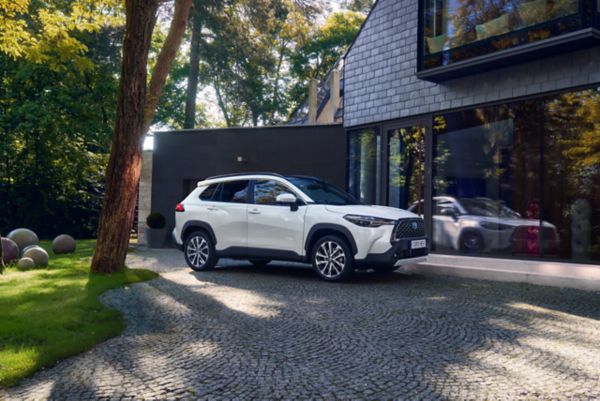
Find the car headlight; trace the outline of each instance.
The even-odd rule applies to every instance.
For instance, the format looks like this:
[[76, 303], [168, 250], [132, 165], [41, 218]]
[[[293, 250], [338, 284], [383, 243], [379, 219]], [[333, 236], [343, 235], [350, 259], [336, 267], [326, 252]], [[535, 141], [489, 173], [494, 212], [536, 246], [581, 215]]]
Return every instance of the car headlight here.
[[484, 221], [480, 222], [479, 221], [479, 225], [484, 228], [490, 230], [501, 231], [510, 229], [514, 228], [514, 227], [510, 225], [492, 222]]
[[345, 215], [343, 218], [352, 223], [362, 227], [368, 227], [372, 228], [375, 227], [379, 227], [383, 225], [392, 225], [396, 224], [396, 220], [382, 218], [370, 216], [352, 215]]

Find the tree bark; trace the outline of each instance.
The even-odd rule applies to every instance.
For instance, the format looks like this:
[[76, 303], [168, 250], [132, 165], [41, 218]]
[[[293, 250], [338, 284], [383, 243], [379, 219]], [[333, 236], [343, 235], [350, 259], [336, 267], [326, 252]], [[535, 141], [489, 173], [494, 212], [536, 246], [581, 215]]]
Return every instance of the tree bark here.
[[148, 89], [146, 103], [144, 109], [144, 134], [147, 133], [151, 125], [160, 97], [162, 90], [174, 59], [181, 44], [187, 26], [192, 0], [175, 0], [175, 6], [173, 18], [171, 22], [167, 36], [158, 56], [156, 64], [152, 74]]
[[126, 0], [126, 29], [123, 47], [123, 56], [117, 104], [115, 126], [112, 139], [111, 152], [105, 178], [105, 191], [98, 229], [97, 245], [92, 262], [91, 271], [99, 273], [111, 273], [123, 270], [134, 214], [138, 182], [141, 169], [141, 148], [144, 132], [144, 109], [146, 97], [147, 63], [152, 34], [155, 24], [159, 0]]
[[97, 245], [92, 262], [91, 271], [101, 273], [110, 273], [120, 271], [124, 269], [131, 228], [133, 224], [141, 166], [141, 153], [144, 136], [150, 127], [159, 98], [172, 62], [177, 52], [186, 27], [191, 0], [175, 0], [174, 16], [165, 42], [160, 52], [148, 89], [146, 89], [148, 53], [160, 0], [126, 0], [126, 32], [123, 47], [123, 57], [117, 105], [116, 119], [109, 162], [106, 174], [105, 194], [99, 223]]
[[190, 64], [189, 68], [186, 98], [184, 124], [184, 128], [191, 129], [195, 127], [196, 101], [199, 78], [200, 44], [201, 41], [202, 21], [201, 17], [199, 16], [200, 10], [196, 8], [192, 8], [192, 19], [191, 23], [192, 31], [190, 49]]

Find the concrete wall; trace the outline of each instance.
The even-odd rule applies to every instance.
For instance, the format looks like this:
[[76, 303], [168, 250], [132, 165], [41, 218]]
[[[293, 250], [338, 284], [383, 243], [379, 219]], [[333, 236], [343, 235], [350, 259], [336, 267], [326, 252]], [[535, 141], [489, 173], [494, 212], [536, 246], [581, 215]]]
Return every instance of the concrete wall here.
[[418, 79], [415, 75], [417, 67], [417, 40], [418, 0], [379, 0], [347, 55], [345, 69], [344, 126], [348, 127], [489, 102], [596, 83], [600, 83], [600, 47], [577, 51], [496, 70], [456, 79], [437, 84]]
[[138, 243], [145, 243], [146, 218], [151, 211], [152, 180], [152, 174], [153, 152], [147, 150], [142, 153], [142, 167], [139, 186], [138, 217]]
[[[174, 225], [174, 208], [196, 185], [197, 181], [213, 175], [241, 172], [276, 172], [282, 174], [296, 174], [316, 176], [343, 188], [346, 188], [346, 158], [347, 144], [345, 131], [341, 125], [325, 125], [319, 126], [274, 127], [243, 129], [191, 130], [155, 133], [152, 171], [151, 210], [160, 212], [165, 216], [169, 235]], [[238, 162], [238, 157], [242, 158], [243, 162]]]

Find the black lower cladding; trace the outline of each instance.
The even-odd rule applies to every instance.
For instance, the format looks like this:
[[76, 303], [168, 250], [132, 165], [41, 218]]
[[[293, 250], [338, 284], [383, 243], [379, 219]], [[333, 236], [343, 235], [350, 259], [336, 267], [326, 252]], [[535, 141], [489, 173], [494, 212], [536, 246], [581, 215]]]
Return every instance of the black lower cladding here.
[[416, 249], [412, 249], [411, 246], [412, 241], [419, 240], [423, 240], [427, 241], [427, 237], [423, 236], [422, 237], [406, 238], [400, 239], [392, 242], [392, 247], [384, 253], [378, 254], [368, 254], [366, 258], [355, 261], [357, 266], [371, 267], [376, 266], [387, 266], [395, 264], [399, 260], [426, 256], [428, 253], [428, 246]]

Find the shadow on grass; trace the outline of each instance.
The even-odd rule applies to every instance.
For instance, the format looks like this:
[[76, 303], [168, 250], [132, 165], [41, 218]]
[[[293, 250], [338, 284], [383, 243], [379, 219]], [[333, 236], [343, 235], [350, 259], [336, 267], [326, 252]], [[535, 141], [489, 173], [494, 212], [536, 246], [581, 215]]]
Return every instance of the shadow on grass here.
[[[124, 322], [119, 312], [110, 309], [99, 302], [98, 297], [107, 290], [157, 277], [156, 273], [143, 270], [130, 270], [110, 275], [98, 275], [89, 273], [89, 260], [94, 249], [92, 241], [78, 242], [77, 252], [69, 255], [51, 256], [51, 262], [48, 268], [23, 271], [11, 269], [0, 278], [0, 373], [0, 388], [16, 384], [23, 378], [44, 367], [48, 367], [65, 358], [89, 349], [96, 344], [120, 333], [124, 327]], [[44, 241], [43, 246], [49, 248], [49, 243]]]

